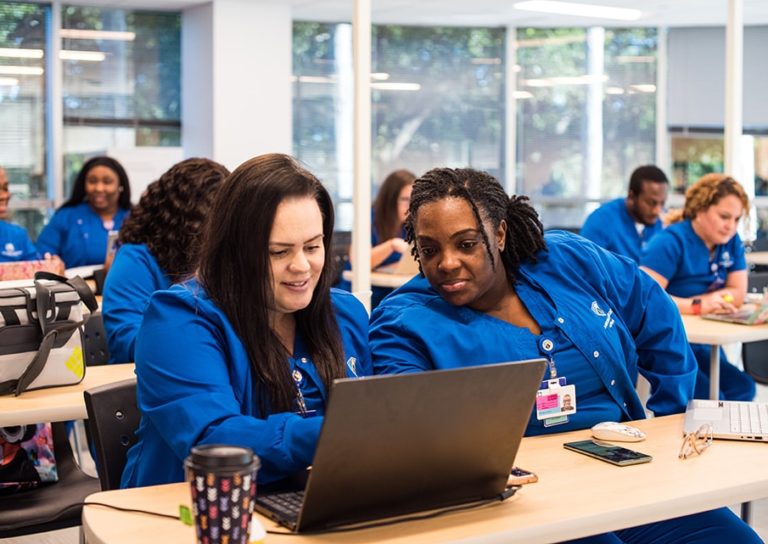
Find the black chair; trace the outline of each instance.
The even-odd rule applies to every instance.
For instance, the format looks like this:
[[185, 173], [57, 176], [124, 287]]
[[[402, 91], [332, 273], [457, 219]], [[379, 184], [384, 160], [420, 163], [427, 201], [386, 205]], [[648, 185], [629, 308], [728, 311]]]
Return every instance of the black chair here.
[[351, 243], [351, 232], [347, 231], [335, 231], [333, 235], [332, 248], [332, 285], [336, 285], [342, 278], [342, 274], [345, 267], [349, 260], [349, 254]]
[[22, 491], [0, 496], [0, 539], [57, 530], [81, 525], [82, 503], [88, 495], [100, 491], [99, 481], [81, 471], [75, 460], [68, 438], [65, 422], [57, 422], [52, 424], [53, 441], [59, 481], [39, 488]]
[[[742, 359], [744, 371], [751, 376], [757, 382], [763, 384], [768, 384], [768, 341], [745, 343], [742, 346]], [[748, 292], [753, 293], [763, 293], [763, 289], [768, 286], [768, 272], [753, 272], [748, 275]]]
[[84, 342], [83, 348], [84, 354], [84, 359], [86, 366], [94, 366], [107, 364], [109, 361], [109, 352], [107, 338], [103, 323], [103, 314], [99, 312], [92, 313], [85, 325], [83, 338]]
[[109, 490], [119, 488], [128, 449], [137, 441], [135, 433], [140, 421], [140, 415], [136, 399], [136, 379], [130, 379], [85, 390], [84, 395], [88, 417], [86, 424], [92, 438], [96, 456], [96, 463], [102, 490]]

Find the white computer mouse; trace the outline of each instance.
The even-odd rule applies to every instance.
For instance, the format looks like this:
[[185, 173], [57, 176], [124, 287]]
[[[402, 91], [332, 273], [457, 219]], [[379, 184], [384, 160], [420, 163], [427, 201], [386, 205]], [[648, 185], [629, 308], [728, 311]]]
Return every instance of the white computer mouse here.
[[637, 442], [646, 439], [646, 434], [639, 429], [622, 423], [608, 421], [599, 423], [591, 428], [592, 435], [595, 439], [616, 442]]

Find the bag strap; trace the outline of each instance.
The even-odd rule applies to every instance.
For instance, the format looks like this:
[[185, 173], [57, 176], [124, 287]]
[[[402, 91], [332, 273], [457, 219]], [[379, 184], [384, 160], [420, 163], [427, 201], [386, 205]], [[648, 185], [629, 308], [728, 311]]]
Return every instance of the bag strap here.
[[50, 280], [55, 281], [69, 285], [76, 291], [87, 308], [93, 313], [98, 310], [98, 303], [93, 292], [82, 277], [78, 276], [70, 278], [46, 271], [37, 271], [34, 276], [34, 280]]
[[[98, 309], [98, 304], [93, 293], [90, 288], [81, 277], [77, 276], [71, 279], [48, 272], [44, 271], [37, 271], [35, 277], [36, 303], [39, 323], [44, 336], [49, 332], [49, 325], [54, 321], [56, 313], [55, 301], [55, 297], [51, 290], [38, 280], [50, 280], [66, 284], [73, 288], [92, 314]], [[82, 325], [86, 322], [89, 316], [85, 316]]]

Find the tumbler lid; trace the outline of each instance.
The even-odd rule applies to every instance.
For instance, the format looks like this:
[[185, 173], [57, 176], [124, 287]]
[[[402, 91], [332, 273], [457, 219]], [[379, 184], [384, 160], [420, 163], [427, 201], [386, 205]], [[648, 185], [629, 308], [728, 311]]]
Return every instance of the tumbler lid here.
[[250, 466], [254, 461], [254, 453], [250, 448], [238, 446], [215, 444], [206, 444], [192, 447], [190, 455], [191, 461], [196, 465], [210, 469], [229, 469]]

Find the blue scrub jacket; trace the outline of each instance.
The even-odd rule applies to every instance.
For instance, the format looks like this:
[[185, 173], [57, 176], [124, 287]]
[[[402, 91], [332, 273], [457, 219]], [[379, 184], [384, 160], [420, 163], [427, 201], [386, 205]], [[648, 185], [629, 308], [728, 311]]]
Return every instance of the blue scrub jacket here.
[[169, 288], [172, 283], [162, 270], [147, 246], [143, 244], [124, 244], [119, 248], [105, 281], [102, 304], [104, 326], [107, 336], [111, 363], [133, 362], [136, 336], [152, 292]]
[[[226, 317], [194, 279], [152, 294], [136, 343], [136, 363], [138, 406], [142, 414], [137, 443], [130, 449], [122, 480], [123, 488], [183, 481], [183, 462], [193, 446], [201, 444], [229, 444], [252, 448], [262, 461], [257, 480], [264, 483], [284, 478], [304, 469], [311, 464], [323, 419], [327, 393], [298, 336], [293, 355], [287, 362], [292, 373], [301, 377], [300, 387], [309, 411], [315, 410], [316, 416], [305, 418], [293, 412], [271, 413], [264, 417], [259, 415], [258, 396], [245, 348]], [[371, 374], [371, 363], [367, 340], [367, 314], [361, 303], [349, 293], [332, 289], [332, 301], [341, 335], [348, 376], [362, 376]]]
[[[67, 268], [89, 265], [104, 264], [106, 256], [107, 241], [109, 230], [105, 228], [101, 219], [86, 202], [74, 206], [59, 208], [54, 214], [39, 236], [36, 243], [38, 250], [41, 254], [50, 253], [59, 256], [64, 262]], [[119, 207], [114, 217], [114, 227], [110, 230], [119, 230], [129, 211]]]
[[23, 227], [0, 220], [0, 262], [11, 262], [33, 260], [39, 260], [41, 257], [33, 243], [31, 241], [26, 231]]
[[645, 226], [642, 235], [638, 234], [634, 219], [630, 215], [626, 207], [625, 198], [619, 198], [605, 203], [589, 215], [580, 231], [581, 235], [604, 248], [629, 258], [638, 263], [640, 259], [642, 251], [655, 235], [663, 231], [663, 224], [659, 218], [653, 226]]
[[[540, 292], [543, 301], [551, 305], [556, 317], [552, 324], [566, 335], [589, 363], [626, 419], [645, 418], [644, 408], [634, 389], [639, 370], [650, 383], [652, 392], [646, 406], [658, 416], [681, 412], [692, 397], [697, 366], [689, 347], [679, 313], [669, 297], [652, 278], [640, 270], [634, 262], [605, 250], [583, 238], [566, 232], [551, 231], [545, 235], [548, 250], [540, 252], [536, 263], [526, 262], [521, 265], [517, 280]], [[455, 307], [445, 302], [423, 277], [416, 277], [387, 297], [372, 314], [369, 336], [375, 374], [412, 372], [540, 357], [546, 354], [538, 341], [539, 352], [521, 347], [503, 333], [515, 326], [500, 320], [491, 328], [487, 316], [467, 307]]]

